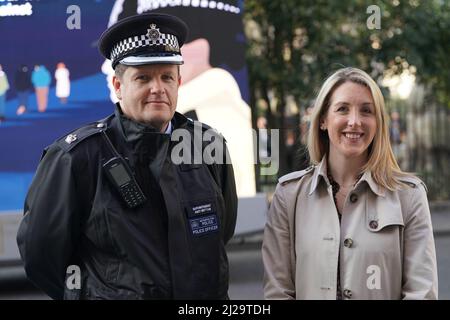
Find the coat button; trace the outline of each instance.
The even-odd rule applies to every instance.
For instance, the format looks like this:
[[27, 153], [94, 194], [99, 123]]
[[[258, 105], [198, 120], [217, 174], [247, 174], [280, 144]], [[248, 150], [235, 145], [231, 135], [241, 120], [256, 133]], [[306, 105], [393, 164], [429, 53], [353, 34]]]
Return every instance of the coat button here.
[[378, 227], [378, 222], [375, 220], [371, 220], [369, 223], [369, 227], [372, 229], [377, 229]]
[[353, 203], [357, 202], [358, 198], [359, 197], [355, 194], [353, 192], [350, 196], [350, 202]]
[[343, 296], [346, 298], [350, 299], [352, 296], [352, 291], [348, 289], [345, 289], [343, 292]]
[[353, 240], [350, 238], [346, 238], [344, 241], [344, 246], [348, 248], [352, 247], [353, 244]]

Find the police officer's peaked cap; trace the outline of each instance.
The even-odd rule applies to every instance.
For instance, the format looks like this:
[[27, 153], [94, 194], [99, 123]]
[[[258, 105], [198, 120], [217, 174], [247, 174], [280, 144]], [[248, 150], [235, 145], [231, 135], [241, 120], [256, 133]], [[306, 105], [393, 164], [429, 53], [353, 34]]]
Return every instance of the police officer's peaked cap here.
[[111, 60], [113, 69], [119, 63], [127, 65], [164, 64], [182, 64], [183, 61], [180, 50], [187, 36], [188, 28], [186, 24], [180, 19], [172, 15], [152, 13], [148, 13], [129, 17], [119, 21], [106, 30], [101, 36], [99, 42], [99, 50], [104, 57]]

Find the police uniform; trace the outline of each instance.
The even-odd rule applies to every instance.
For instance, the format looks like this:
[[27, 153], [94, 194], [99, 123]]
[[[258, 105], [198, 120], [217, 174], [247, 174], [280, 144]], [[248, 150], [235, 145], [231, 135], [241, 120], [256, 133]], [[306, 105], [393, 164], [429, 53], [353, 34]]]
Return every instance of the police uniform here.
[[[115, 113], [107, 118], [80, 128], [65, 136], [46, 148], [26, 198], [24, 212], [17, 238], [19, 248], [28, 278], [51, 297], [59, 299], [228, 299], [228, 266], [225, 245], [234, 233], [237, 210], [237, 200], [232, 165], [206, 162], [175, 164], [171, 159], [171, 152], [178, 142], [171, 140], [171, 135], [126, 118], [118, 104]], [[115, 66], [119, 63], [130, 65], [158, 63], [181, 64], [182, 60], [179, 50], [186, 36], [187, 28], [182, 21], [172, 16], [157, 14], [146, 14], [125, 19], [110, 28], [101, 36], [99, 49]], [[139, 205], [130, 207], [105, 171], [110, 160], [118, 156], [124, 160], [145, 200]], [[190, 120], [176, 112], [167, 130], [186, 129], [191, 135], [192, 152], [202, 153], [206, 146], [204, 142], [199, 146], [194, 143], [194, 130], [206, 131], [209, 127]], [[80, 286], [68, 269], [72, 265], [80, 268]], [[215, 138], [222, 138], [217, 132]]]

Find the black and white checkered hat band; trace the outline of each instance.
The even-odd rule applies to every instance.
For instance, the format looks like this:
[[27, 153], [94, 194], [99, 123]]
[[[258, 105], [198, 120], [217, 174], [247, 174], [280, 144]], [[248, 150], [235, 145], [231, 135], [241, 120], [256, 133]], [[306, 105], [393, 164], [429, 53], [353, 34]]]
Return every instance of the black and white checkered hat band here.
[[150, 39], [147, 35], [143, 35], [131, 37], [123, 40], [116, 45], [111, 52], [111, 61], [113, 61], [120, 56], [122, 56], [129, 51], [140, 48], [148, 46], [165, 46], [166, 50], [169, 50], [178, 53], [180, 52], [179, 46], [177, 38], [173, 35], [161, 33], [160, 34], [159, 38], [155, 40]]

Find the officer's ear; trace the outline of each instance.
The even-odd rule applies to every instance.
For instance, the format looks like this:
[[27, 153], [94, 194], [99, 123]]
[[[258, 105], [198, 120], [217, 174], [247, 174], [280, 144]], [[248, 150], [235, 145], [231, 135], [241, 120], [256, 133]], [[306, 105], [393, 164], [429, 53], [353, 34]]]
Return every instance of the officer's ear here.
[[115, 93], [117, 98], [120, 100], [122, 99], [121, 94], [121, 81], [119, 77], [115, 75], [114, 75], [112, 79], [112, 82]]
[[182, 82], [181, 76], [180, 65], [177, 65], [178, 77], [178, 86], [181, 86]]

